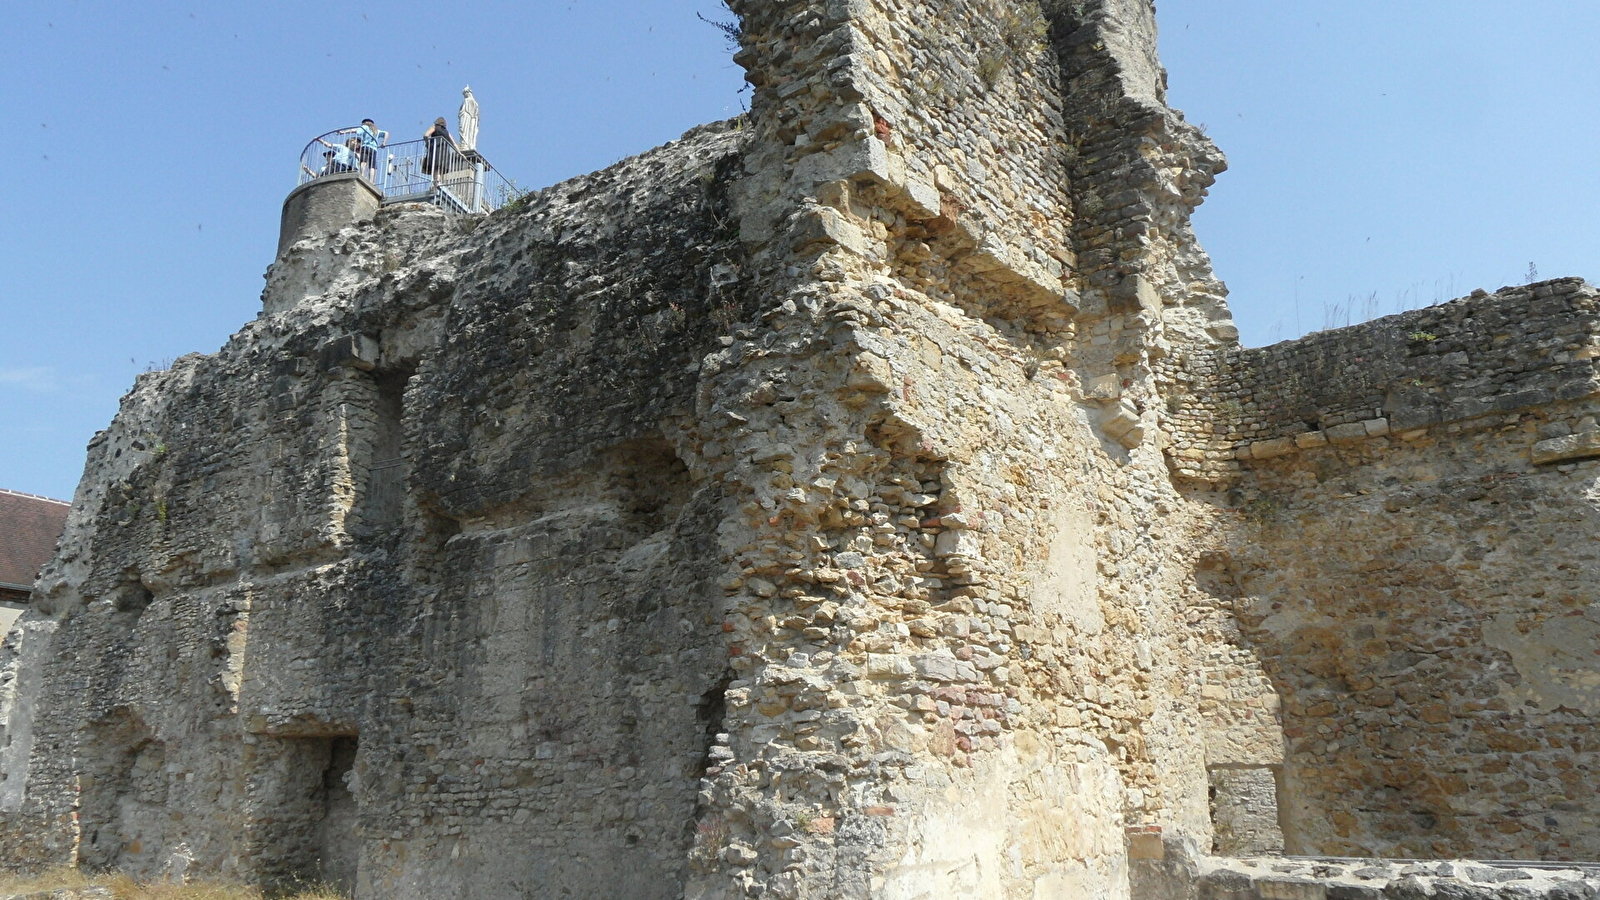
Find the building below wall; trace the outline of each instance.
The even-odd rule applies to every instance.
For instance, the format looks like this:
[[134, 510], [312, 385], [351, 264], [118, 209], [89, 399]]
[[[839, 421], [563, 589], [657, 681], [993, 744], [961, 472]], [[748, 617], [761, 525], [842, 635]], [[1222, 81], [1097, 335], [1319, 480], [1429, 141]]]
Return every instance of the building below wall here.
[[40, 569], [52, 556], [64, 526], [69, 508], [66, 502], [29, 494], [0, 489], [0, 631], [7, 630], [26, 605], [29, 593]]

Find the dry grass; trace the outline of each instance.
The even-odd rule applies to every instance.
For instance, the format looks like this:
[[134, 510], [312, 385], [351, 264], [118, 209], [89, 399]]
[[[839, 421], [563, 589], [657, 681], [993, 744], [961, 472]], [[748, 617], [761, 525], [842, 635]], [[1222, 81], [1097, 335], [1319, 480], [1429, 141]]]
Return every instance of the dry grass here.
[[89, 877], [75, 869], [60, 868], [51, 870], [35, 875], [23, 875], [8, 873], [0, 873], [0, 897], [48, 890], [90, 886], [93, 882]]
[[270, 897], [280, 900], [347, 900], [346, 895], [328, 886], [307, 886], [290, 893], [266, 894], [257, 888], [233, 882], [197, 880], [181, 885], [158, 882], [142, 882], [120, 872], [93, 877], [75, 869], [62, 868], [30, 876], [0, 874], [0, 899], [49, 891], [98, 887], [108, 889], [115, 900], [266, 900]]

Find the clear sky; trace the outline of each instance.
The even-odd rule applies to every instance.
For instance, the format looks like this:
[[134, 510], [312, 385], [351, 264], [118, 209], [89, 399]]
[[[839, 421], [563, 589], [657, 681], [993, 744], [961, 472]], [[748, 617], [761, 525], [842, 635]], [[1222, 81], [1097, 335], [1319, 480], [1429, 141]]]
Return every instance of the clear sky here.
[[[213, 352], [258, 311], [261, 277], [274, 252], [281, 200], [294, 185], [297, 152], [314, 135], [370, 116], [399, 140], [417, 137], [436, 115], [453, 121], [462, 86], [470, 83], [482, 107], [481, 151], [522, 187], [538, 187], [599, 168], [741, 110], [740, 79], [717, 32], [694, 17], [721, 13], [717, 0], [539, 0], [499, 3], [218, 3], [56, 1], [8, 6], [0, 67], [9, 177], [0, 230], [0, 487], [70, 498], [91, 436], [106, 425], [136, 374], [187, 352]], [[1600, 35], [1600, 4], [1528, 0], [1513, 5], [1472, 0], [1159, 0], [1163, 57], [1171, 73], [1171, 100], [1221, 144], [1233, 163], [1196, 219], [1200, 237], [1228, 283], [1246, 343], [1259, 343], [1525, 279], [1531, 262], [1542, 277], [1600, 274], [1591, 211], [1600, 183], [1592, 158], [1600, 140], [1592, 49]]]
[[1158, 0], [1162, 56], [1170, 75], [1169, 100], [1221, 146], [1231, 163], [1194, 219], [1199, 238], [1232, 291], [1231, 303], [1246, 345], [1262, 345], [1321, 329], [1527, 281], [1531, 264], [1541, 278], [1577, 275], [1600, 281], [1596, 212], [1600, 191], [1600, 72], [1593, 49], [1600, 38], [1600, 3], [1577, 0], [1339, 0]]

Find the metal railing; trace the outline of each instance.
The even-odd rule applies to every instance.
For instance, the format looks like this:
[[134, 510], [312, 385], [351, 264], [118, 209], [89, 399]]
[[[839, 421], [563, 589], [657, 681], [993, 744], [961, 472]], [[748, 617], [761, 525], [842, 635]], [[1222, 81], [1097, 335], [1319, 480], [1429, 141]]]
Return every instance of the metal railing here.
[[376, 147], [361, 147], [355, 128], [344, 128], [321, 135], [307, 144], [300, 157], [298, 183], [302, 185], [326, 176], [356, 173], [374, 187], [386, 202], [428, 202], [455, 213], [478, 214], [491, 212], [522, 194], [476, 151], [462, 151], [448, 138], [428, 138]]

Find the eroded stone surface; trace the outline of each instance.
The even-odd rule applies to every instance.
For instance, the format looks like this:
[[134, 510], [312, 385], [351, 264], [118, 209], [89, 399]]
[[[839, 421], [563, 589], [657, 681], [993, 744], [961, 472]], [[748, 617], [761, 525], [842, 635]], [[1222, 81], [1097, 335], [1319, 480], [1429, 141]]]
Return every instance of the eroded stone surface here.
[[[1240, 350], [1217, 283], [1187, 224], [1223, 160], [1165, 101], [1147, 0], [1034, 4], [978, 0], [738, 0], [753, 114], [538, 194], [479, 223], [406, 207], [287, 250], [269, 274], [263, 314], [217, 352], [141, 378], [92, 452], [62, 549], [0, 657], [16, 688], [1, 692], [0, 844], [9, 860], [344, 882], [360, 897], [1105, 898], [1364, 896], [1367, 882], [1292, 862], [1239, 864], [1191, 851], [1563, 856], [1597, 846], [1580, 797], [1593, 764], [1592, 661], [1583, 656], [1593, 597], [1594, 465], [1570, 449], [1593, 431], [1595, 292], [1575, 279], [1532, 286], [1263, 350]], [[1370, 890], [1440, 896], [1482, 880], [1400, 871]]]

